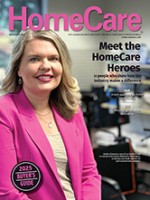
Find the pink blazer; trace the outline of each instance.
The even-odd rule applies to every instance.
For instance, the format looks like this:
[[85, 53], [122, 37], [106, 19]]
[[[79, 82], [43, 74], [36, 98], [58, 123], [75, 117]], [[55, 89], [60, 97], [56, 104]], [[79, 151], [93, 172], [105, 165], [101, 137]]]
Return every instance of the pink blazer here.
[[[51, 147], [39, 123], [31, 105], [22, 89], [19, 93], [8, 94], [0, 98], [0, 200], [66, 200], [58, 175], [55, 162]], [[76, 200], [100, 200], [100, 176], [97, 171], [92, 149], [87, 131], [81, 110], [69, 121], [67, 121], [59, 115], [53, 106], [53, 111], [58, 127], [63, 139], [66, 148], [70, 170], [73, 188], [75, 194]], [[38, 166], [42, 173], [42, 181], [37, 189], [29, 192], [19, 192], [13, 185], [10, 178], [12, 169], [16, 164], [23, 161], [28, 161], [32, 162]]]

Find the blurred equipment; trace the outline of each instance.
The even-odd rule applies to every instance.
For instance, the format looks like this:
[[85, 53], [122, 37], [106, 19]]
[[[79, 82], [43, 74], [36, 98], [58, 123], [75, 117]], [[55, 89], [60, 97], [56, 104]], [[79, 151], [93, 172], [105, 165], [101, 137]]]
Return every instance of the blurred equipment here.
[[92, 128], [105, 128], [114, 127], [114, 126], [118, 128], [118, 136], [121, 136], [121, 125], [128, 123], [129, 123], [129, 116], [125, 115], [120, 115], [119, 108], [119, 99], [118, 97], [114, 97], [110, 94], [113, 92], [117, 92], [118, 91], [116, 87], [113, 87], [109, 86], [106, 91], [104, 88], [105, 87], [93, 87], [91, 91], [89, 92], [82, 92], [82, 102], [83, 102], [82, 106], [85, 119], [90, 134], [91, 127]]
[[[126, 138], [122, 138], [122, 140], [116, 138], [117, 141], [118, 139], [118, 143], [114, 145], [102, 146], [100, 146], [94, 149], [94, 155], [97, 162], [98, 170], [102, 176], [103, 178], [107, 177], [117, 182], [120, 188], [121, 192], [126, 198], [128, 200], [149, 200], [150, 198], [150, 185], [147, 184], [149, 183], [144, 182], [144, 178], [143, 177], [148, 174], [150, 174], [150, 170], [138, 169], [138, 164], [140, 161], [140, 155], [135, 153], [132, 148], [131, 142], [130, 140]], [[113, 187], [113, 183], [112, 185], [110, 181], [110, 187]], [[105, 190], [104, 188], [104, 192], [107, 194]], [[111, 197], [106, 199], [112, 199]], [[105, 199], [105, 197], [104, 196], [103, 200]], [[108, 191], [109, 193], [109, 189], [108, 187]], [[119, 197], [122, 198], [122, 196]]]
[[148, 104], [150, 104], [150, 91], [144, 91], [143, 96], [144, 101]]

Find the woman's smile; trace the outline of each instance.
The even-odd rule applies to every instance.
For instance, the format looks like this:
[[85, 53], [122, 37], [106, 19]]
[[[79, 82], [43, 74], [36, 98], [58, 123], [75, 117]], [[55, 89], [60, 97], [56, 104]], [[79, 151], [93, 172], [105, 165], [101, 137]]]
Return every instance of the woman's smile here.
[[39, 94], [45, 92], [50, 94], [52, 90], [54, 90], [60, 83], [62, 75], [62, 65], [60, 61], [60, 56], [54, 44], [49, 41], [37, 39], [34, 39], [26, 44], [22, 59], [20, 65], [18, 73], [19, 77], [21, 77], [23, 81], [23, 88], [26, 93]]
[[44, 83], [50, 82], [54, 77], [53, 75], [49, 74], [42, 74], [35, 77], [40, 81]]

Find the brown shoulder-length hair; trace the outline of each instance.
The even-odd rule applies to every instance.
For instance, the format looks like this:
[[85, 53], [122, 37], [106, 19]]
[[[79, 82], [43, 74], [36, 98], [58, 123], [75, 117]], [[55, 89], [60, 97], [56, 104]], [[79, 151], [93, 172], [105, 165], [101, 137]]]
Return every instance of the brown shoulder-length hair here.
[[19, 69], [21, 60], [23, 55], [26, 44], [30, 41], [34, 39], [38, 39], [45, 40], [52, 42], [55, 46], [57, 50], [59, 53], [61, 62], [63, 69], [62, 79], [59, 86], [54, 90], [52, 91], [50, 96], [50, 100], [54, 105], [59, 113], [66, 119], [68, 120], [72, 118], [73, 114], [77, 112], [80, 102], [80, 98], [81, 98], [80, 92], [77, 80], [71, 76], [71, 60], [69, 52], [67, 47], [63, 40], [53, 31], [51, 30], [44, 31], [46, 30], [34, 31], [30, 30], [32, 29], [27, 29], [26, 31], [22, 31], [14, 43], [12, 49], [10, 60], [8, 67], [8, 71], [2, 83], [2, 86], [1, 91], [5, 93], [10, 93], [18, 91], [20, 88], [18, 81], [19, 78], [17, 73]]

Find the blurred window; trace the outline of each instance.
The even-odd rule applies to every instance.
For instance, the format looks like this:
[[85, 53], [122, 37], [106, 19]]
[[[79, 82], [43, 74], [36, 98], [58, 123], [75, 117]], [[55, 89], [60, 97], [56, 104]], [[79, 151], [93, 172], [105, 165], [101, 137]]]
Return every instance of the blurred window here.
[[[20, 16], [22, 13], [22, 7], [25, 6], [27, 7], [27, 18], [25, 19], [28, 19], [28, 15], [29, 16], [34, 13], [37, 13], [42, 14], [42, 7], [43, 5], [42, 0], [30, 0], [32, 1], [26, 0], [11, 0], [3, 1], [5, 0], [0, 0], [0, 85], [1, 87], [1, 82], [5, 75], [5, 72], [8, 64], [9, 56], [10, 58], [11, 45], [14, 40], [18, 34], [21, 30], [22, 26], [21, 21], [15, 21], [15, 29], [14, 31], [10, 31], [9, 28], [9, 7], [12, 6], [14, 7], [15, 16]], [[34, 18], [33, 20], [33, 24], [36, 25], [38, 24], [37, 18]]]

